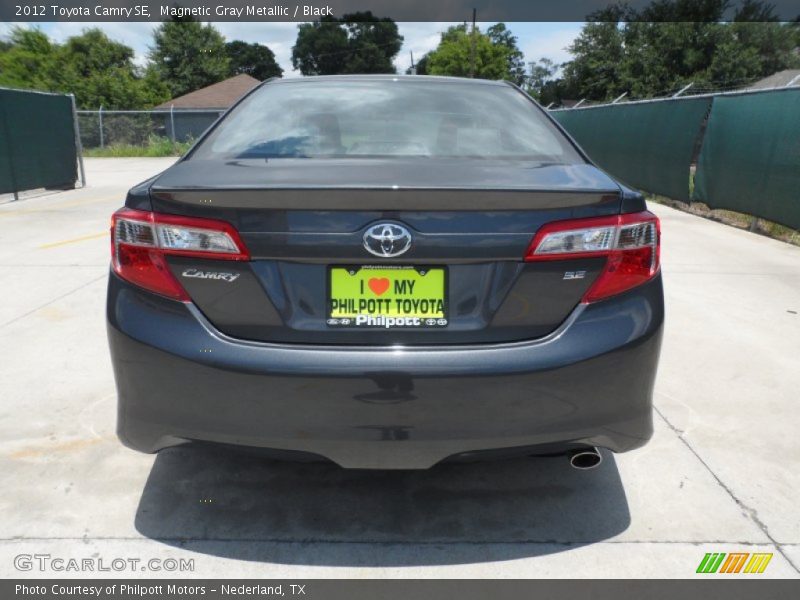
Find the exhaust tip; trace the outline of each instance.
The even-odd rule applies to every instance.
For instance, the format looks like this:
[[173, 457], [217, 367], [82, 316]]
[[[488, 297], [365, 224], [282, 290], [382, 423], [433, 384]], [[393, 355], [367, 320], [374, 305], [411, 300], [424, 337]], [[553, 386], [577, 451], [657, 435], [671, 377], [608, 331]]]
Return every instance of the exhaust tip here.
[[569, 462], [572, 467], [579, 470], [589, 470], [598, 467], [602, 461], [602, 456], [596, 447], [571, 451], [569, 455]]

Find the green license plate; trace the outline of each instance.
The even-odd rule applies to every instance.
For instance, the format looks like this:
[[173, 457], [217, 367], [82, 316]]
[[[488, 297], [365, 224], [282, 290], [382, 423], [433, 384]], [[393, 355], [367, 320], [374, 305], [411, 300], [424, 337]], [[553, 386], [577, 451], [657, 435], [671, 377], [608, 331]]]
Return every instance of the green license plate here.
[[443, 267], [333, 266], [328, 269], [328, 315], [327, 324], [332, 327], [380, 328], [442, 328], [448, 325], [446, 288], [447, 270]]

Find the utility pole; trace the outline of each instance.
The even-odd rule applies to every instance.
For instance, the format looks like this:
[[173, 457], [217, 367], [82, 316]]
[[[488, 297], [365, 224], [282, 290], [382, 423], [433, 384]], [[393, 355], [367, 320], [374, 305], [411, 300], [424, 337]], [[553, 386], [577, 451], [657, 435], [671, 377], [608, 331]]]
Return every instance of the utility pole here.
[[473, 7], [472, 24], [471, 40], [470, 59], [470, 77], [473, 78], [475, 77], [475, 64], [476, 42], [476, 9]]
[[410, 74], [412, 75], [416, 75], [417, 71], [415, 65], [413, 55], [413, 51], [410, 51], [411, 66], [410, 70]]

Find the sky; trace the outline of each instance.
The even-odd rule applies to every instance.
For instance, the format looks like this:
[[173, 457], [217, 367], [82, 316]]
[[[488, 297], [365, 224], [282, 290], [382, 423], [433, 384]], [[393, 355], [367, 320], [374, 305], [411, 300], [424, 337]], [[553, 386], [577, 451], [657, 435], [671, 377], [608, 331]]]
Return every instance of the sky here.
[[[513, 22], [506, 25], [518, 39], [518, 45], [524, 54], [527, 63], [545, 57], [562, 64], [570, 58], [566, 49], [580, 32], [583, 23], [525, 22]], [[293, 71], [291, 63], [291, 49], [296, 39], [297, 23], [293, 22], [268, 23], [264, 22], [214, 22], [215, 26], [229, 41], [235, 39], [263, 44], [272, 49], [286, 77], [300, 76], [299, 72]], [[119, 22], [90, 23], [70, 22], [55, 22], [36, 24], [19, 24], [28, 27], [38, 26], [58, 43], [87, 28], [99, 27], [112, 39], [123, 43], [135, 49], [137, 64], [145, 64], [147, 51], [152, 39], [152, 30], [159, 23]], [[442, 32], [455, 23], [413, 22], [399, 22], [398, 26], [400, 34], [404, 36], [404, 44], [395, 61], [398, 72], [403, 73], [410, 64], [410, 52], [417, 61], [423, 54], [437, 47]], [[0, 24], [0, 37], [5, 37], [11, 28], [12, 24]], [[479, 23], [480, 30], [484, 31], [493, 23]]]

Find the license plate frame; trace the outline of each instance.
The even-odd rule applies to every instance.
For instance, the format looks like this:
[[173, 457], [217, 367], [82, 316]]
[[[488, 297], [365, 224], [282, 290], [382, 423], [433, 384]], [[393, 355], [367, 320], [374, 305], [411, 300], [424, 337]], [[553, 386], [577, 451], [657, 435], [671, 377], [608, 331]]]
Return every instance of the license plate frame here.
[[[382, 329], [402, 329], [417, 330], [446, 328], [449, 324], [448, 294], [449, 290], [449, 271], [446, 265], [377, 265], [371, 264], [343, 265], [328, 265], [326, 271], [325, 302], [326, 310], [325, 315], [326, 325], [331, 328]], [[379, 294], [367, 292], [362, 282], [353, 301], [357, 303], [353, 306], [333, 307], [333, 295], [339, 286], [334, 284], [334, 273], [343, 269], [352, 278], [362, 274], [361, 282], [367, 275], [375, 275], [377, 279], [389, 279], [389, 289]], [[435, 274], [434, 278], [441, 277], [441, 293], [431, 298], [426, 298], [397, 296], [396, 280], [390, 277], [404, 271], [412, 271], [417, 274], [413, 277], [415, 284], [425, 277]], [[380, 306], [375, 310], [359, 313], [358, 301], [366, 296], [367, 300], [388, 300], [390, 304], [389, 310], [381, 310]], [[425, 304], [421, 300], [428, 300], [428, 309], [439, 309], [439, 304], [434, 305], [431, 300], [441, 300], [441, 311], [423, 313], [421, 309]], [[403, 300], [409, 300], [416, 309], [409, 313], [402, 310], [410, 306]], [[436, 287], [437, 282], [430, 280], [426, 287]], [[385, 298], [381, 297], [384, 293], [389, 293]], [[336, 301], [348, 300], [343, 297]], [[414, 305], [415, 299], [419, 303]], [[401, 303], [395, 303], [399, 299]]]

